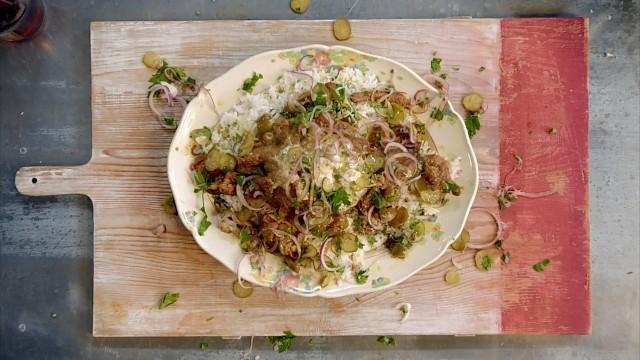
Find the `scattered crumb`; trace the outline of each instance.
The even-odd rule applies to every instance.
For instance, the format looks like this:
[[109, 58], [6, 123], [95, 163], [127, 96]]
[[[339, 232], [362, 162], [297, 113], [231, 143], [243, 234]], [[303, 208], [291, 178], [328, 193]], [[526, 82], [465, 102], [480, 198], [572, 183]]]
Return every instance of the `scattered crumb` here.
[[606, 52], [604, 53], [604, 57], [609, 58], [616, 58], [616, 55], [612, 53]]
[[53, 312], [50, 314], [50, 316], [52, 319], [56, 319], [57, 318], [57, 314]]
[[238, 312], [241, 313], [244, 311], [241, 309], [239, 309]]
[[401, 323], [407, 320], [409, 316], [411, 309], [411, 304], [409, 303], [401, 303], [394, 307], [402, 313]]
[[21, 113], [20, 111], [20, 116], [23, 116], [24, 115], [24, 111], [22, 111]]
[[196, 10], [195, 12], [195, 16], [200, 16], [201, 15], [201, 11], [200, 10]]
[[634, 272], [630, 271], [626, 273], [627, 275], [634, 274], [632, 273]]
[[612, 21], [612, 15], [608, 15], [607, 19], [610, 21], [611, 19]]
[[167, 232], [167, 228], [165, 224], [159, 224], [152, 232], [153, 234], [157, 236], [163, 233], [165, 233]]
[[205, 320], [208, 322], [214, 319], [214, 316], [212, 316], [208, 318]]

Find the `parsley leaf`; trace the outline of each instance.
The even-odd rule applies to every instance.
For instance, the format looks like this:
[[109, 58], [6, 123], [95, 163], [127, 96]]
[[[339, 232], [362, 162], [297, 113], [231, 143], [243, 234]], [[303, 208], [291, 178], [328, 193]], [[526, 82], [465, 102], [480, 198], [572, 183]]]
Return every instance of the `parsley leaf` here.
[[451, 193], [456, 196], [460, 194], [461, 190], [460, 186], [452, 180], [446, 180], [443, 185], [443, 187], [442, 191], [445, 193]]
[[273, 345], [274, 351], [281, 353], [289, 350], [293, 344], [293, 341], [296, 337], [290, 330], [284, 331], [284, 336], [269, 336], [268, 338], [269, 342]]
[[244, 182], [244, 177], [243, 175], [239, 175], [235, 177], [235, 180], [236, 184], [242, 186]]
[[508, 263], [510, 259], [510, 252], [506, 251], [508, 252], [504, 252], [501, 256], [501, 260], [505, 263]]
[[159, 309], [163, 309], [173, 304], [179, 299], [180, 295], [179, 293], [167, 292], [162, 297], [159, 305]]
[[503, 248], [504, 240], [500, 239], [495, 242], [495, 245], [497, 249], [501, 249]]
[[357, 284], [365, 284], [367, 281], [369, 276], [367, 270], [360, 270], [354, 274], [355, 279]]
[[478, 70], [480, 72], [482, 72], [486, 70], [486, 67], [484, 66], [480, 66]]
[[506, 205], [503, 198], [501, 197], [497, 197], [498, 204], [499, 208], [499, 210], [504, 210], [506, 207]]
[[546, 267], [550, 264], [550, 260], [547, 258], [544, 259], [537, 263], [532, 266], [533, 270], [537, 272], [543, 272]]
[[199, 348], [202, 350], [204, 350], [208, 349], [209, 344], [205, 342], [203, 342], [199, 344]]
[[477, 131], [481, 127], [479, 114], [477, 113], [470, 113], [465, 120], [465, 125], [467, 129], [469, 137], [471, 138], [476, 135]]
[[448, 74], [446, 73], [441, 73], [440, 76], [443, 80], [446, 80], [448, 76]]
[[[195, 86], [195, 79], [187, 76], [183, 67], [171, 66], [164, 60], [163, 60], [162, 64], [154, 74], [148, 80], [152, 85], [159, 84], [162, 82], [173, 83], [177, 80], [179, 82], [190, 87]], [[172, 73], [175, 77], [170, 78], [165, 75], [169, 72]]]
[[203, 236], [206, 231], [210, 226], [212, 224], [209, 220], [206, 214], [207, 213], [205, 213], [198, 226], [198, 228], [197, 230], [199, 235], [202, 236]]
[[377, 338], [377, 342], [388, 346], [391, 345], [396, 345], [395, 339], [393, 337], [385, 336], [380, 336]]
[[333, 212], [337, 212], [342, 204], [349, 206], [351, 203], [348, 195], [344, 188], [340, 187], [339, 189], [329, 195], [329, 201], [332, 211]]
[[194, 181], [196, 185], [194, 192], [197, 193], [202, 191], [206, 191], [211, 182], [211, 180], [208, 173], [204, 170], [202, 170], [194, 172]]
[[386, 201], [382, 195], [377, 191], [376, 191], [372, 193], [371, 198], [372, 201], [374, 205], [377, 209], [380, 209], [386, 206]]
[[240, 244], [241, 246], [250, 239], [250, 233], [248, 228], [246, 227], [245, 227], [241, 229], [239, 235], [240, 240]]
[[432, 72], [435, 73], [440, 71], [441, 69], [441, 65], [442, 59], [438, 57], [434, 56], [436, 55], [434, 52], [434, 55], [432, 59], [430, 64]]
[[483, 255], [481, 258], [481, 264], [480, 264], [483, 269], [487, 271], [491, 268], [493, 262], [491, 256], [487, 255]]
[[321, 240], [325, 240], [327, 239], [329, 235], [328, 231], [320, 228], [312, 228], [310, 231], [313, 235], [321, 239]]
[[257, 82], [261, 79], [263, 79], [263, 75], [255, 72], [253, 72], [252, 76], [249, 78], [245, 79], [242, 85], [241, 90], [250, 93], [252, 92]]
[[432, 111], [430, 116], [434, 119], [439, 121], [443, 120], [444, 116], [444, 112], [441, 110], [437, 108], [434, 108]]
[[313, 160], [310, 156], [306, 155], [305, 154], [302, 158], [302, 161], [303, 169], [308, 172], [311, 172], [313, 165]]

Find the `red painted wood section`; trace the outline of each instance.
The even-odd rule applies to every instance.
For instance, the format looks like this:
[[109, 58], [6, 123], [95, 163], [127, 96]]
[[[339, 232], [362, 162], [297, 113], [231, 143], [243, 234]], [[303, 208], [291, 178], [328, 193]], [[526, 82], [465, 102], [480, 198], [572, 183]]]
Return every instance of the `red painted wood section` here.
[[[509, 19], [501, 21], [502, 50], [501, 54], [500, 165], [501, 178], [512, 169], [515, 162], [513, 154], [521, 155], [524, 160], [523, 170], [513, 175], [509, 183], [522, 191], [537, 192], [553, 189], [559, 192], [549, 197], [535, 199], [520, 198], [509, 208], [500, 212], [508, 227], [504, 245], [511, 253], [511, 262], [502, 268], [503, 287], [502, 322], [503, 333], [538, 333], [587, 334], [591, 332], [589, 230], [588, 164], [588, 21], [582, 18], [548, 18], [544, 19]], [[544, 272], [533, 272], [532, 265], [545, 258], [549, 258], [551, 262]], [[557, 128], [556, 137], [547, 133], [550, 128]]]

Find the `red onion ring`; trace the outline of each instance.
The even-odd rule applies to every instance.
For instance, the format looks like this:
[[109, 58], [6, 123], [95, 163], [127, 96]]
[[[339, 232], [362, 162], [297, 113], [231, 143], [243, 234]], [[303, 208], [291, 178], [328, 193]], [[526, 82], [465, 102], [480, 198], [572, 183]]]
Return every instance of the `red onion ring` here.
[[369, 224], [373, 228], [377, 230], [379, 230], [383, 229], [383, 226], [380, 224], [374, 224], [373, 220], [372, 219], [372, 215], [375, 208], [375, 206], [371, 206], [368, 211], [367, 214], [367, 220]]
[[[387, 177], [398, 185], [403, 185], [403, 181], [399, 180], [395, 175], [391, 168], [392, 162], [401, 158], [410, 159], [415, 165], [415, 169], [413, 174], [408, 178], [412, 178], [415, 176], [418, 169], [417, 166], [417, 158], [413, 155], [407, 152], [406, 153], [400, 152], [402, 153], [397, 153], [390, 156], [386, 160], [384, 172]], [[396, 166], [400, 165], [406, 169], [408, 168], [404, 165], [400, 164], [396, 164]]]
[[288, 237], [293, 241], [296, 246], [297, 250], [297, 256], [296, 260], [300, 258], [301, 254], [301, 247], [299, 242], [297, 238], [293, 235], [284, 231], [276, 229], [271, 229], [272, 232], [276, 235], [282, 237]]
[[401, 144], [396, 142], [388, 142], [384, 149], [384, 153], [386, 154], [393, 148], [401, 150], [403, 152], [408, 152], [407, 148]]
[[244, 255], [238, 263], [236, 267], [237, 281], [240, 287], [247, 289], [252, 287], [247, 287], [243, 285], [242, 276], [241, 278], [240, 272], [240, 268], [245, 259], [249, 257], [251, 255], [248, 253]]
[[494, 220], [497, 226], [496, 234], [492, 241], [484, 244], [476, 244], [470, 243], [472, 242], [467, 243], [467, 247], [473, 249], [484, 249], [488, 248], [492, 246], [500, 239], [501, 239], [505, 224], [501, 220], [499, 216], [490, 211], [485, 208], [472, 208], [470, 212], [475, 211], [480, 211], [489, 214]]
[[302, 64], [304, 59], [306, 58], [310, 58], [314, 60], [315, 62], [315, 60], [314, 56], [310, 55], [307, 54], [307, 55], [302, 56], [298, 61], [295, 66], [296, 71], [301, 71], [310, 70], [308, 69], [303, 69]]
[[236, 184], [236, 195], [238, 198], [241, 204], [251, 210], [256, 211], [260, 211], [264, 210], [265, 207], [263, 206], [259, 208], [254, 207], [249, 204], [245, 198], [243, 192], [245, 183], [250, 180], [256, 177], [254, 174], [253, 176], [249, 176], [244, 178], [242, 184]]
[[319, 256], [322, 267], [327, 271], [332, 272], [336, 271], [339, 267], [332, 268], [328, 266], [325, 260], [325, 255], [328, 243], [332, 240], [334, 239], [332, 238], [326, 238], [328, 239], [324, 240], [320, 248], [320, 251]]

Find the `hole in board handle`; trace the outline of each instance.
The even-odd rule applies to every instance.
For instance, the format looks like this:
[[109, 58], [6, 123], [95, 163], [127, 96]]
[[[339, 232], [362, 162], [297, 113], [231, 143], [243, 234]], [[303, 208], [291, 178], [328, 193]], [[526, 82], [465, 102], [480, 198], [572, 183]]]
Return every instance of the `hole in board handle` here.
[[37, 177], [36, 179], [35, 177], [31, 179], [32, 184], [36, 184], [38, 180], [37, 181]]

